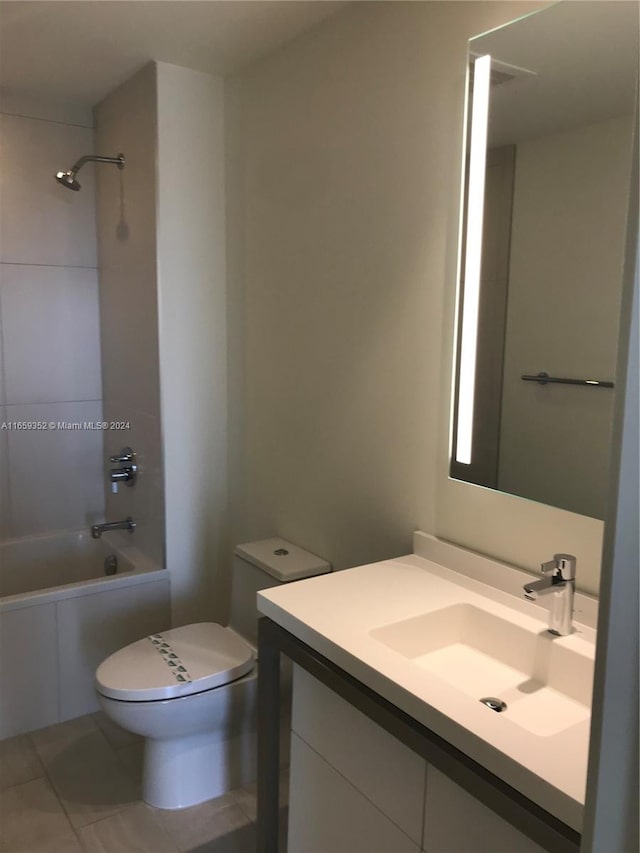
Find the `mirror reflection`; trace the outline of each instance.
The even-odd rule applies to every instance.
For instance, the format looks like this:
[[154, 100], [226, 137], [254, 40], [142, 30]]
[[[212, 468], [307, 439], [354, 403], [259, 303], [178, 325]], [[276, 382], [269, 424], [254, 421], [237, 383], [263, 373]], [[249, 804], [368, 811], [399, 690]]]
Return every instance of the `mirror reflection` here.
[[563, 2], [470, 41], [469, 109], [458, 338], [451, 476], [593, 517], [603, 518], [607, 488], [626, 222], [629, 200], [635, 89], [638, 72], [638, 5], [625, 2]]

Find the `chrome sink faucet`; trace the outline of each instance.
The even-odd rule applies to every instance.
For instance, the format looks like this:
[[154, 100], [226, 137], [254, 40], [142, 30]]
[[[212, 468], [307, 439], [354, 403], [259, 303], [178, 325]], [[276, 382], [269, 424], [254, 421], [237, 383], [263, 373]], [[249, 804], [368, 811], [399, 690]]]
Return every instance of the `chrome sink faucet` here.
[[572, 632], [572, 625], [573, 603], [575, 588], [576, 566], [577, 561], [575, 556], [561, 553], [554, 555], [554, 559], [541, 564], [542, 573], [549, 576], [540, 580], [525, 584], [523, 588], [525, 596], [528, 600], [534, 601], [540, 596], [544, 596], [552, 593], [553, 597], [549, 615], [549, 632], [555, 635], [566, 636]]

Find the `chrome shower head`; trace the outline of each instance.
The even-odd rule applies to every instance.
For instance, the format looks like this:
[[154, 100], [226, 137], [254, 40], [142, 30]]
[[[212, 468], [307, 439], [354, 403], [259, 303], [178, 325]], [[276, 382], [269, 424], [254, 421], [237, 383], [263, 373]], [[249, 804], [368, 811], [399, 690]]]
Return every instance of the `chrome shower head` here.
[[68, 171], [60, 171], [56, 173], [55, 177], [58, 182], [64, 187], [75, 191], [79, 191], [82, 185], [77, 181], [75, 173], [72, 169]]
[[116, 164], [121, 171], [124, 167], [125, 163], [125, 156], [121, 153], [114, 157], [109, 157], [93, 155], [82, 156], [68, 171], [60, 171], [55, 174], [56, 179], [63, 187], [76, 191], [80, 190], [81, 186], [76, 177], [78, 170], [87, 162], [95, 162]]

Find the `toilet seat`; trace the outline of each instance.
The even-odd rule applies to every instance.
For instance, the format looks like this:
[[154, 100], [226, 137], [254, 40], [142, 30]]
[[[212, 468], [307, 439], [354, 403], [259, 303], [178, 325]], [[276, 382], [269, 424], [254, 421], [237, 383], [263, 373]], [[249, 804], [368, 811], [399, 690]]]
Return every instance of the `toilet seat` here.
[[97, 669], [95, 683], [97, 691], [106, 697], [128, 702], [141, 702], [182, 697], [213, 689], [242, 677], [254, 667], [255, 651], [236, 633], [216, 623], [197, 623], [155, 634], [126, 646], [106, 659]]

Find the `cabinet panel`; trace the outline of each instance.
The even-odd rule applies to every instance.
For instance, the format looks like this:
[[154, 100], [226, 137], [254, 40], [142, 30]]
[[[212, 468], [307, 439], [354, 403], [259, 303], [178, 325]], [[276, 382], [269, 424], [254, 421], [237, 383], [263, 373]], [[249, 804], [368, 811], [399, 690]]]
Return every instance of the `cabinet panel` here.
[[55, 604], [44, 604], [3, 612], [0, 616], [0, 682], [3, 686], [0, 710], [0, 740], [55, 723], [59, 721], [58, 660], [56, 644]]
[[305, 741], [419, 845], [421, 841], [424, 801], [425, 761], [300, 667], [295, 667], [292, 727]]
[[429, 765], [427, 773], [424, 840], [423, 846], [426, 853], [546, 853], [543, 849], [528, 838], [437, 770]]
[[382, 813], [361, 793], [292, 731], [291, 740], [291, 768], [289, 806], [288, 849], [292, 853], [419, 853], [419, 847]]

